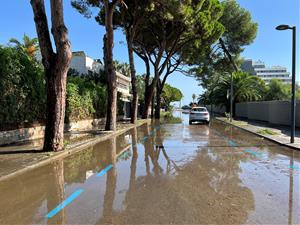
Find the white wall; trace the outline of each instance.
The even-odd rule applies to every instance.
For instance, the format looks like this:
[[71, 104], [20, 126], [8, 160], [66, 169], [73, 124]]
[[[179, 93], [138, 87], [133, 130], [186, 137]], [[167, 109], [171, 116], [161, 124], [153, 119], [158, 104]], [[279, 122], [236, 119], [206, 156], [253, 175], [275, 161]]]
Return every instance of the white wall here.
[[85, 58], [85, 63], [87, 64], [85, 64], [87, 72], [86, 72], [87, 74], [88, 70], [92, 71], [93, 70], [93, 66], [94, 60], [91, 58], [87, 56]]

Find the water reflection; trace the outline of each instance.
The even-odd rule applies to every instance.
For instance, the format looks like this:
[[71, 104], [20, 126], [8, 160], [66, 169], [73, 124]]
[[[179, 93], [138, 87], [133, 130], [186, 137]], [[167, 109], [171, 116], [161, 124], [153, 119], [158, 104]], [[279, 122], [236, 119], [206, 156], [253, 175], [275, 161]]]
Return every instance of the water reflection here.
[[[53, 185], [53, 188], [50, 189], [47, 193], [48, 193], [47, 200], [47, 211], [49, 212], [54, 209], [57, 205], [58, 202], [62, 202], [65, 198], [65, 193], [64, 186], [65, 182], [64, 175], [64, 163], [62, 159], [59, 160], [53, 163], [52, 168], [53, 172], [52, 173], [53, 176], [50, 176], [50, 181]], [[47, 220], [47, 224], [66, 224], [66, 219], [65, 212], [64, 208], [59, 214], [52, 218]]]
[[[107, 222], [117, 224], [142, 224], [150, 222], [156, 224], [173, 223], [177, 224], [190, 223], [222, 223], [241, 224], [245, 222], [249, 211], [254, 209], [254, 201], [253, 196], [248, 188], [241, 186], [241, 181], [238, 175], [239, 172], [238, 161], [232, 161], [219, 165], [210, 156], [207, 151], [200, 151], [196, 158], [192, 162], [180, 167], [178, 173], [174, 176], [164, 177], [161, 163], [170, 166], [170, 159], [163, 144], [163, 137], [158, 130], [153, 137], [149, 138], [143, 143], [144, 147], [146, 175], [136, 177], [136, 165], [138, 157], [137, 151], [133, 148], [133, 156], [131, 160], [130, 171], [130, 184], [123, 202], [125, 208], [120, 212], [114, 212], [110, 211], [110, 220], [106, 221], [100, 220], [99, 223]], [[116, 188], [114, 183], [109, 186], [107, 182], [106, 192], [112, 193]], [[103, 208], [108, 208], [112, 210], [111, 206], [112, 198], [109, 202], [105, 201]], [[142, 128], [145, 135], [151, 134], [148, 126]], [[149, 171], [152, 163], [152, 173]], [[114, 198], [113, 193], [109, 197]], [[132, 136], [135, 137], [134, 130]], [[169, 174], [167, 169], [165, 174]], [[136, 142], [133, 138], [132, 143]], [[106, 178], [109, 179], [110, 175]]]
[[116, 155], [117, 157], [116, 151], [117, 147], [116, 146], [116, 137], [113, 137], [113, 138], [109, 140], [109, 146], [110, 152], [109, 156], [108, 163], [113, 165], [112, 169], [107, 172], [106, 183], [106, 189], [104, 197], [103, 210], [103, 212], [102, 217], [97, 224], [114, 224], [113, 219], [113, 204], [115, 196], [115, 192], [117, 179], [116, 164]]

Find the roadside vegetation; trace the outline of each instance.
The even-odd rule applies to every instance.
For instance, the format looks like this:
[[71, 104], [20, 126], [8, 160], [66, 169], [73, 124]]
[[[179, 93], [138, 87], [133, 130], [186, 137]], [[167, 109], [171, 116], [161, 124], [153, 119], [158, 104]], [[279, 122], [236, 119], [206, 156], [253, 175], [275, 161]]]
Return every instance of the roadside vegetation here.
[[165, 112], [161, 112], [161, 122], [163, 123], [174, 124], [181, 123], [182, 121], [182, 119], [173, 115], [172, 111], [169, 111]]
[[278, 135], [278, 133], [273, 131], [269, 129], [263, 129], [259, 131], [256, 133], [263, 135]]

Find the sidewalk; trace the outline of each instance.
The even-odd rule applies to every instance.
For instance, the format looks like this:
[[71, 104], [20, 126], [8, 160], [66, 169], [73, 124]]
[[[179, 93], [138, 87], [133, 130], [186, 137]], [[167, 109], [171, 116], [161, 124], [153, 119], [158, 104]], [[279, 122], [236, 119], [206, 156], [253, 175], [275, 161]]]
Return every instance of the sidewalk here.
[[[298, 150], [300, 150], [300, 131], [298, 128], [296, 131], [295, 139], [295, 143], [293, 144], [290, 143], [290, 131], [289, 127], [285, 126], [273, 125], [263, 122], [252, 121], [242, 120], [233, 120], [233, 121], [232, 125], [239, 128], [247, 131], [282, 145]], [[215, 119], [222, 121], [225, 123], [230, 124], [228, 118], [224, 117], [216, 117]]]
[[43, 140], [41, 139], [4, 146], [0, 146], [0, 181], [24, 172], [31, 169], [44, 165], [51, 162], [56, 159], [61, 158], [79, 151], [84, 149], [95, 144], [108, 139], [115, 135], [121, 134], [135, 127], [141, 126], [143, 124], [148, 122], [148, 120], [138, 120], [136, 125], [128, 123], [118, 123], [116, 132], [107, 131], [101, 130], [90, 130], [71, 132], [65, 134], [65, 150], [60, 152], [42, 152], [42, 146]]

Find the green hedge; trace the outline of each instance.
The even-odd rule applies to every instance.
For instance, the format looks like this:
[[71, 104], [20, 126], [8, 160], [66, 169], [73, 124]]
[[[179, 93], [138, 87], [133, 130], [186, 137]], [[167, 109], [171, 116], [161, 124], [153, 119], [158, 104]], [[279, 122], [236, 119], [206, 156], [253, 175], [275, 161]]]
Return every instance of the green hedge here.
[[103, 85], [97, 84], [93, 81], [90, 80], [82, 76], [77, 76], [73, 77], [68, 77], [67, 90], [67, 96], [66, 119], [69, 121], [76, 121], [91, 118], [99, 118], [105, 116], [106, 104], [106, 89]]
[[[46, 93], [46, 85], [43, 67], [40, 62], [29, 56], [19, 48], [0, 46], [0, 130], [6, 130], [32, 126], [35, 122], [44, 123], [45, 119]], [[66, 121], [75, 121], [92, 118], [98, 118], [105, 117], [106, 103], [107, 94], [105, 84], [98, 82], [90, 76], [78, 76], [68, 75], [67, 90], [66, 115]]]
[[1, 130], [26, 124], [27, 123], [32, 123], [36, 121], [43, 121], [45, 117], [45, 95], [46, 97], [44, 74], [42, 66], [35, 60], [22, 51], [16, 48], [6, 47], [0, 46], [0, 121], [0, 128]]

